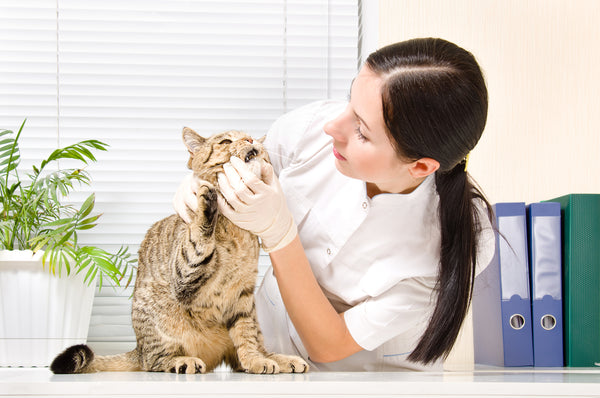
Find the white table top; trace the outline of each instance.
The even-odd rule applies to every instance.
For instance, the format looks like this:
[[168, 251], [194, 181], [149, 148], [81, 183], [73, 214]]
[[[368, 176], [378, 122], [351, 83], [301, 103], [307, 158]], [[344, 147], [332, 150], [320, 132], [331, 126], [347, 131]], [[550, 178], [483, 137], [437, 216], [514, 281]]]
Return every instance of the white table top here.
[[226, 397], [230, 396], [249, 397], [282, 396], [402, 396], [439, 397], [510, 396], [528, 397], [571, 396], [600, 397], [600, 369], [563, 368], [559, 369], [515, 368], [502, 369], [498, 368], [478, 369], [473, 372], [446, 372], [344, 373], [331, 372], [299, 374], [261, 375], [252, 375], [241, 373], [219, 372], [202, 375], [181, 375], [162, 373], [101, 373], [77, 375], [55, 375], [45, 368], [0, 368], [0, 396], [53, 396], [72, 397], [76, 396], [147, 397], [210, 396]]

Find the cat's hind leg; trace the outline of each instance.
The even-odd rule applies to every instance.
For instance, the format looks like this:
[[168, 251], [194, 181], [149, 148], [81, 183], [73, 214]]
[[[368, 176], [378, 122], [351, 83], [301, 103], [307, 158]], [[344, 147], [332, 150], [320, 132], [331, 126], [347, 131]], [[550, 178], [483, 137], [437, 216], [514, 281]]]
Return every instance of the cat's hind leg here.
[[291, 355], [287, 355], [275, 353], [269, 353], [264, 346], [264, 338], [259, 328], [258, 333], [258, 341], [260, 349], [264, 353], [266, 357], [273, 360], [278, 363], [281, 373], [305, 373], [309, 371], [309, 366], [307, 362], [302, 358], [298, 356]]
[[[137, 350], [142, 370], [151, 372], [184, 373], [204, 373], [209, 370], [203, 360], [197, 357], [190, 355], [185, 349], [176, 336], [175, 330], [180, 329], [174, 321], [165, 316], [154, 319], [139, 317], [142, 312], [147, 309], [143, 308], [144, 309], [134, 312], [138, 316], [136, 324], [139, 326], [136, 328]], [[163, 314], [170, 313], [168, 309], [164, 308], [158, 311]]]
[[237, 361], [241, 370], [251, 373], [266, 374], [272, 374], [279, 373], [280, 369], [278, 364], [275, 360], [267, 358], [262, 344], [259, 340], [259, 336], [260, 332], [258, 327], [252, 291], [250, 289], [248, 293], [241, 296], [236, 311], [230, 315], [226, 323], [229, 334], [235, 348], [237, 356]]
[[271, 353], [267, 354], [267, 358], [274, 360], [279, 366], [281, 373], [306, 373], [309, 369], [309, 365], [301, 358], [297, 356], [287, 355], [281, 354]]
[[[204, 373], [208, 370], [206, 364], [199, 357], [186, 356], [182, 349], [173, 344], [168, 344], [163, 341], [157, 344], [148, 344], [145, 349], [140, 353], [144, 371], [177, 373], [184, 374]], [[156, 347], [155, 351], [149, 347]]]
[[190, 374], [205, 373], [207, 370], [207, 366], [200, 358], [187, 356], [165, 356], [167, 357], [162, 357], [154, 362], [151, 367], [144, 370], [155, 372], [162, 372], [184, 374]]
[[256, 323], [251, 318], [241, 317], [236, 320], [234, 325], [229, 329], [229, 333], [236, 347], [237, 359], [240, 365], [238, 369], [251, 373], [258, 374], [275, 374], [280, 372], [279, 364], [274, 360], [267, 358], [261, 351], [256, 339]]
[[207, 368], [203, 361], [199, 358], [195, 357], [179, 356], [171, 359], [167, 365], [167, 367], [171, 373], [186, 374], [205, 373]]

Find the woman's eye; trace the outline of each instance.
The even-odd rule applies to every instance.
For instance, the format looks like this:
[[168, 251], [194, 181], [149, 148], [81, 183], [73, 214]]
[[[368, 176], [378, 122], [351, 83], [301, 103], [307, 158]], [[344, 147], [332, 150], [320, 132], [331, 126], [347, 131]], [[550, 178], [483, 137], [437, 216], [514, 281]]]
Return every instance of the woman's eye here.
[[367, 137], [362, 134], [361, 128], [359, 124], [358, 124], [356, 128], [355, 127], [355, 131], [360, 142], [365, 142], [368, 140]]
[[224, 139], [219, 142], [220, 145], [226, 144], [230, 144], [233, 142], [229, 139]]

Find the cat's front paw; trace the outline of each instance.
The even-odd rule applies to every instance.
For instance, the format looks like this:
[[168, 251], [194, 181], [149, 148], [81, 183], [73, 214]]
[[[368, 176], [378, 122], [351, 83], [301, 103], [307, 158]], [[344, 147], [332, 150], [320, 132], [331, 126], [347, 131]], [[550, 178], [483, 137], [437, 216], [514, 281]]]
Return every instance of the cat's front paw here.
[[196, 197], [198, 200], [198, 210], [195, 215], [197, 223], [204, 229], [206, 233], [210, 234], [214, 228], [217, 217], [217, 213], [219, 209], [217, 202], [217, 190], [214, 185], [206, 181], [199, 181], [200, 186], [196, 192]]
[[278, 363], [281, 373], [306, 373], [309, 369], [309, 365], [301, 358], [297, 356], [293, 356], [280, 354], [269, 354], [268, 358], [272, 359]]
[[172, 373], [187, 374], [206, 373], [206, 366], [204, 362], [200, 359], [195, 357], [191, 357], [179, 356], [181, 357], [176, 357], [171, 361], [170, 366], [168, 370]]
[[280, 372], [279, 366], [276, 361], [261, 356], [257, 356], [248, 361], [249, 362], [246, 366], [242, 365], [246, 372], [254, 374], [276, 374]]

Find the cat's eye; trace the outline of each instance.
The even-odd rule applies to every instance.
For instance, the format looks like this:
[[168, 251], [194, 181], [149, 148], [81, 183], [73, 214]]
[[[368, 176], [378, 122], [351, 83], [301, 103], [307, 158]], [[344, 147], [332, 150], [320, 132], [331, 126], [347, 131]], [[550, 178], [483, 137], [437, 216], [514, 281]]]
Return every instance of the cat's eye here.
[[232, 142], [232, 140], [228, 139], [224, 139], [219, 142], [220, 145], [227, 144], [231, 144]]

